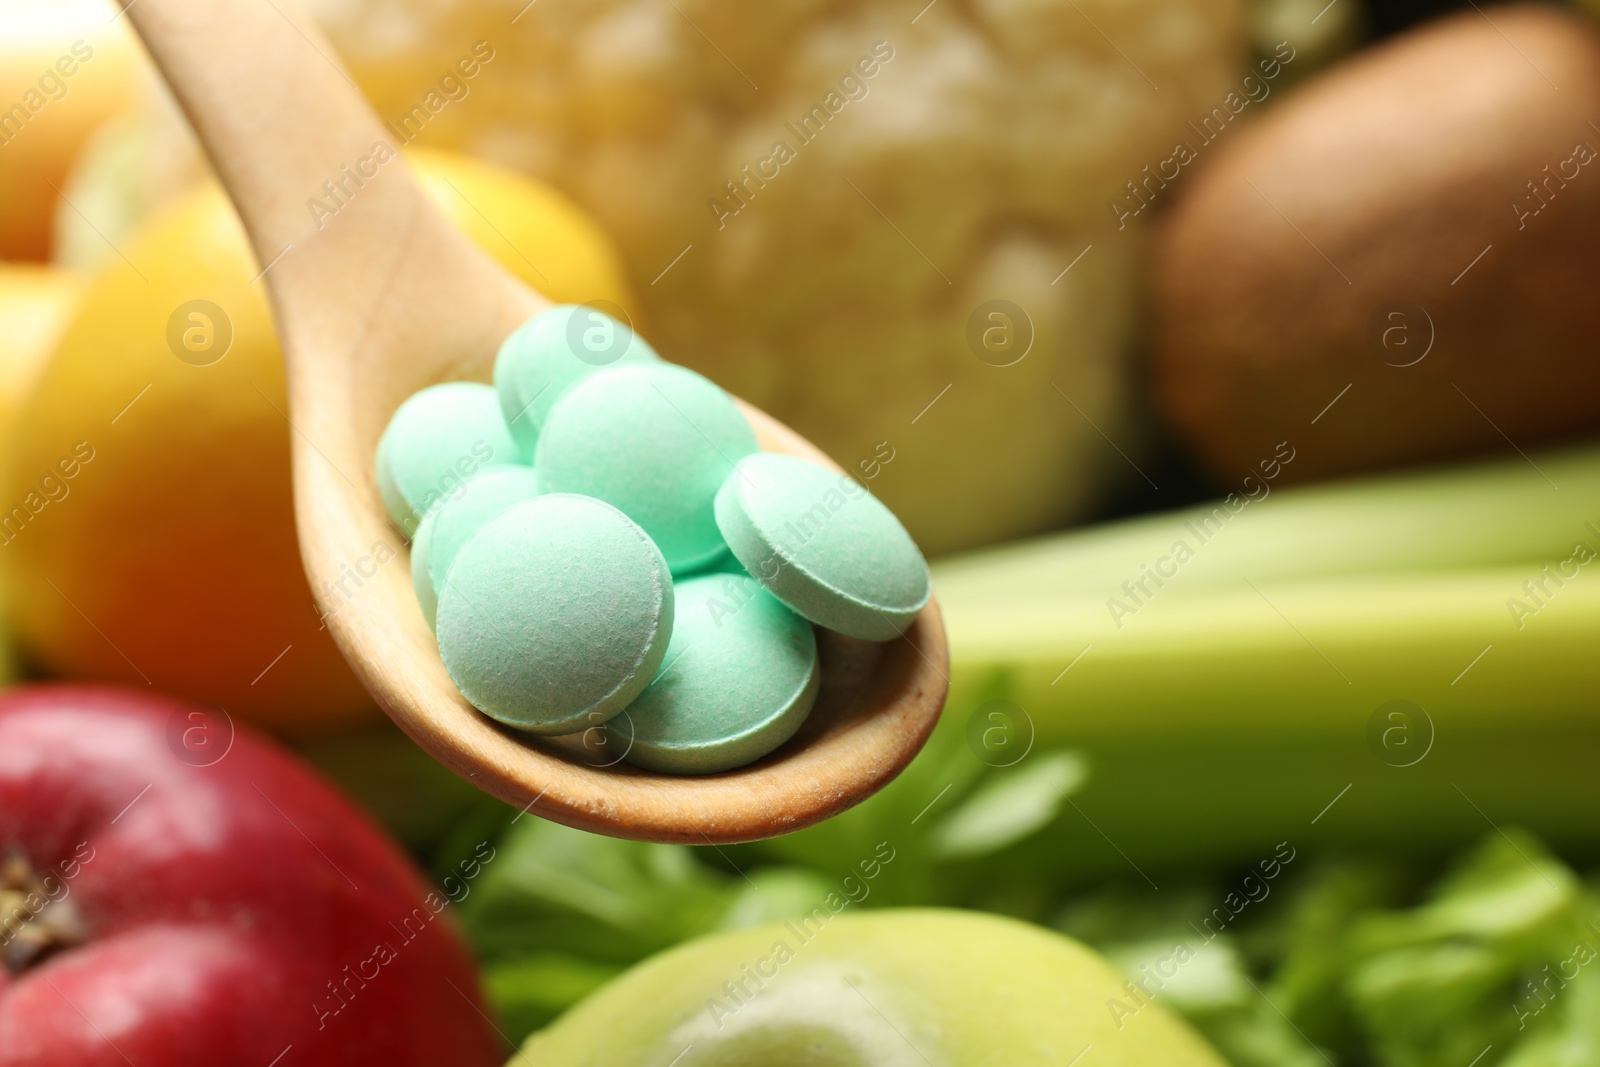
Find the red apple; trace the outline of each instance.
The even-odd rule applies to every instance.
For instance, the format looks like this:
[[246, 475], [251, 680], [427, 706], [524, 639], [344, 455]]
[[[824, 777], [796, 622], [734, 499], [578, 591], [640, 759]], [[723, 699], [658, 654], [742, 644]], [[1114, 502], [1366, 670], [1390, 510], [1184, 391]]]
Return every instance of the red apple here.
[[[448, 913], [448, 896], [432, 890], [382, 833], [302, 764], [213, 709], [107, 688], [48, 686], [15, 691], [0, 700], [0, 1067], [216, 1067], [223, 1064], [292, 1067], [347, 1065], [490, 1067], [504, 1058], [484, 1010], [472, 963]], [[462, 873], [494, 859], [487, 845]]]

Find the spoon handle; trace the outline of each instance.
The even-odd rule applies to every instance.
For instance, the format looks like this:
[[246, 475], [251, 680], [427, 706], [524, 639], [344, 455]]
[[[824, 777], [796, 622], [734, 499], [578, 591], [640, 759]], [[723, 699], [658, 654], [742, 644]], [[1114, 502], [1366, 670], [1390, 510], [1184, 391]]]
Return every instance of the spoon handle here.
[[[352, 352], [363, 344], [372, 316], [399, 300], [437, 306], [437, 318], [448, 325], [451, 301], [462, 306], [447, 279], [454, 275], [477, 280], [499, 274], [431, 202], [398, 153], [399, 140], [380, 122], [320, 30], [294, 0], [120, 0], [181, 105], [241, 217], [271, 293], [293, 384], [297, 359], [305, 349]], [[462, 338], [435, 337], [469, 351], [484, 342], [470, 328]]]

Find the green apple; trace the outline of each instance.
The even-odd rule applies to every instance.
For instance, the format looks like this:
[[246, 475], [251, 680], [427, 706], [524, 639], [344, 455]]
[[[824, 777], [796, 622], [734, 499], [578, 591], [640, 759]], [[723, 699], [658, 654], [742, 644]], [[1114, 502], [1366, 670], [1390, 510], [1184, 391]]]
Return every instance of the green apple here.
[[749, 1067], [1068, 1067], [1224, 1067], [1221, 1059], [1180, 1021], [1124, 981], [1103, 958], [1074, 941], [1040, 928], [1000, 917], [953, 910], [892, 910], [838, 915], [821, 905], [806, 919], [698, 939], [649, 960], [612, 981], [531, 1039], [508, 1067]]

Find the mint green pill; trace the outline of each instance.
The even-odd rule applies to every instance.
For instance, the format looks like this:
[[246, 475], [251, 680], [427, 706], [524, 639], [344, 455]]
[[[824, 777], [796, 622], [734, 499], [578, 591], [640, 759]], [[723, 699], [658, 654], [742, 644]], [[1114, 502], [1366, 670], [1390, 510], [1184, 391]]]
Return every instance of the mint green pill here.
[[733, 553], [748, 572], [788, 606], [812, 622], [847, 635], [868, 640], [887, 640], [902, 633], [931, 597], [931, 578], [920, 551], [893, 513], [853, 479], [790, 456], [766, 453], [744, 457], [719, 490], [715, 504], [716, 521]]
[[714, 562], [726, 548], [713, 511], [716, 493], [738, 460], [758, 450], [753, 431], [730, 397], [711, 381], [683, 367], [663, 363], [614, 368], [599, 372], [572, 386], [552, 409], [543, 429], [533, 468], [545, 491], [579, 493], [607, 501], [636, 521], [656, 543], [676, 576]]
[[661, 664], [673, 627], [673, 588], [664, 559], [645, 533], [622, 513], [601, 501], [567, 494], [550, 494], [517, 504], [483, 525], [460, 549], [439, 592], [437, 635], [441, 657], [452, 679], [468, 701], [495, 720], [538, 734], [566, 734], [600, 725], [630, 703], [644, 688]]
[[423, 615], [430, 628], [436, 628], [437, 594], [427, 565], [428, 549], [433, 523], [438, 513], [437, 507], [429, 512], [418, 526], [411, 540], [409, 565], [413, 588]]
[[743, 766], [775, 750], [795, 734], [815, 703], [820, 679], [816, 641], [811, 624], [794, 613], [748, 576], [709, 574], [679, 582], [675, 589], [674, 629], [663, 666], [640, 696], [607, 728], [626, 749], [626, 761], [643, 768], [675, 774], [710, 774]]
[[521, 465], [487, 468], [468, 483], [460, 493], [447, 499], [427, 513], [412, 542], [412, 580], [429, 627], [436, 625], [437, 591], [442, 585], [459, 550], [482, 525], [515, 505], [537, 496], [536, 481], [532, 469]]
[[499, 350], [494, 369], [494, 381], [503, 417], [526, 462], [531, 459], [550, 409], [570, 386], [598, 370], [622, 364], [659, 362], [659, 356], [629, 325], [587, 305], [558, 305], [538, 314], [510, 335]]
[[410, 537], [431, 507], [454, 495], [484, 467], [520, 462], [519, 453], [505, 425], [494, 390], [488, 385], [469, 382], [448, 382], [422, 389], [399, 406], [380, 439], [376, 457], [376, 474], [380, 494], [390, 518], [403, 533]]

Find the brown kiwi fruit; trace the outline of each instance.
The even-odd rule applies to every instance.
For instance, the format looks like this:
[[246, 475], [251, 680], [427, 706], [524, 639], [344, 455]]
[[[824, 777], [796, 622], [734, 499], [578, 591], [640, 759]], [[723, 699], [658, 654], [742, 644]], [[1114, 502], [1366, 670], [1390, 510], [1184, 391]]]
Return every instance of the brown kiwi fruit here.
[[1284, 478], [1321, 477], [1495, 449], [1523, 448], [1600, 426], [1600, 33], [1583, 17], [1546, 5], [1517, 5], [1478, 9], [1431, 23], [1371, 50], [1310, 81], [1254, 123], [1199, 146], [1195, 170], [1159, 230], [1154, 263], [1156, 388], [1165, 416], [1213, 473], [1233, 481], [1290, 441], [1298, 452]]

